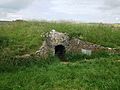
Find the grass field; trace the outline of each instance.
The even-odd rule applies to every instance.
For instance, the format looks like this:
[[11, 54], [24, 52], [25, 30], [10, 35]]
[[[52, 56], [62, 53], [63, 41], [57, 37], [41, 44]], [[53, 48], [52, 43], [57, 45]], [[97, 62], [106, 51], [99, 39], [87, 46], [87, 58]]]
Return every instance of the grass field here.
[[76, 37], [81, 39], [87, 41], [105, 46], [106, 47], [116, 48], [120, 49], [120, 27], [114, 27], [113, 25], [105, 24], [89, 24], [79, 23], [81, 24], [66, 22], [68, 23], [64, 22], [59, 23], [55, 22], [47, 22], [43, 21], [39, 22], [35, 21], [19, 21], [15, 22], [8, 22], [0, 23], [0, 90], [119, 90], [120, 88], [120, 55], [116, 55], [102, 54], [104, 55], [97, 54], [94, 56], [90, 57], [78, 54], [73, 54], [75, 55], [69, 54], [67, 55], [69, 60], [69, 62], [67, 63], [63, 63], [56, 57], [51, 56], [47, 59], [43, 59], [35, 57], [20, 59], [21, 58], [16, 58], [15, 56], [33, 53], [37, 50], [38, 50], [42, 43], [44, 39], [43, 35], [47, 32], [53, 29], [58, 30], [56, 31], [64, 32], [68, 33], [70, 37]]

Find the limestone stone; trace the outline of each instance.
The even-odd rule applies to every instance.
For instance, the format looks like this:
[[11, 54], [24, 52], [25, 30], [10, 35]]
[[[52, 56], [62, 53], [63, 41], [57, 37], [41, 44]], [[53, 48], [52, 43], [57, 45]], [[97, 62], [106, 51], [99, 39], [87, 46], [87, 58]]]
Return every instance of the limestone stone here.
[[[113, 49], [111, 48], [107, 48], [106, 46], [106, 48], [100, 45], [95, 44], [85, 41], [75, 38], [70, 38], [69, 35], [68, 35], [65, 33], [58, 32], [54, 30], [50, 31], [49, 33], [45, 34], [45, 38], [46, 36], [45, 40], [42, 45], [39, 49], [35, 54], [41, 57], [46, 57], [50, 54], [54, 55], [58, 54], [59, 55], [63, 55], [60, 57], [64, 57], [64, 54], [67, 52], [77, 53], [81, 53], [85, 54], [90, 55], [94, 52], [99, 52], [97, 51], [105, 50], [109, 52], [120, 52], [120, 50]], [[65, 50], [62, 50], [63, 49]]]
[[43, 43], [43, 44], [37, 52], [36, 50], [36, 54], [40, 56], [47, 56], [47, 54], [51, 54], [50, 53], [54, 55], [55, 55], [55, 47], [59, 45], [61, 45], [65, 47], [66, 49], [69, 44], [69, 36], [65, 34], [67, 33], [61, 33], [54, 30], [53, 30], [47, 34], [46, 35], [46, 39]]
[[90, 50], [85, 49], [81, 49], [81, 51], [82, 53], [90, 56], [92, 53], [92, 51]]

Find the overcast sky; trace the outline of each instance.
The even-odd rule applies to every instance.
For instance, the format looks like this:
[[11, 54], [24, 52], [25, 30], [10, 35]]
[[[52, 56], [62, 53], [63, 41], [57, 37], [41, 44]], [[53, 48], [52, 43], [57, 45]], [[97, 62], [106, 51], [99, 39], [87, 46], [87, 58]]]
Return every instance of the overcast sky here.
[[120, 23], [120, 0], [0, 0], [0, 20], [9, 20], [22, 19], [33, 20], [31, 19], [38, 20], [74, 20], [84, 22], [99, 22], [116, 23]]

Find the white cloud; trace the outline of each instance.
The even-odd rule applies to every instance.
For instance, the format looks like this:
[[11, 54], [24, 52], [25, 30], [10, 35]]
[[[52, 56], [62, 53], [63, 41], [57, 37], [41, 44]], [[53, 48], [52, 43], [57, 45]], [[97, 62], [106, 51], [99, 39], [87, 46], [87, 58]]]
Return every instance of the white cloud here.
[[5, 18], [9, 20], [14, 19], [35, 19], [40, 20], [38, 19], [56, 20], [73, 20], [77, 20], [85, 22], [120, 22], [120, 0], [112, 1], [114, 0], [5, 0], [7, 1], [0, 0], [0, 19], [5, 19]]
[[9, 12], [10, 9], [14, 11], [19, 10], [26, 7], [26, 6], [30, 4], [33, 0], [5, 0], [7, 1], [0, 0], [0, 8], [5, 9], [3, 10], [8, 10]]
[[115, 9], [120, 8], [120, 0], [103, 0], [103, 7], [101, 7], [105, 10], [111, 10]]
[[78, 14], [76, 15], [83, 14], [88, 14], [89, 12], [94, 13], [94, 12], [98, 13], [98, 11], [96, 10], [99, 6], [100, 8], [100, 2], [97, 1], [97, 2], [94, 0], [89, 0], [91, 1], [87, 0], [82, 1], [84, 0], [65, 0], [67, 1], [59, 0], [54, 0], [52, 1], [53, 7], [51, 7], [51, 9], [57, 12], [59, 12], [67, 14]]
[[26, 7], [32, 3], [32, 0], [0, 0], [0, 18], [1, 16], [0, 20], [1, 18], [4, 19], [2, 18], [8, 19], [7, 15], [8, 17], [10, 14], [11, 13], [15, 13], [22, 9], [26, 8]]

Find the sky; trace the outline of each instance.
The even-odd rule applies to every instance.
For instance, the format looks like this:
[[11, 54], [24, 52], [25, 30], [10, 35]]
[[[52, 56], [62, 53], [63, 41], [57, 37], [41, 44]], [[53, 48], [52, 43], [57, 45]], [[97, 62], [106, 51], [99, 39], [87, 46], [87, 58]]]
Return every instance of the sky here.
[[95, 22], [112, 23], [120, 23], [120, 0], [0, 0], [0, 20], [14, 20], [18, 19], [31, 20], [62, 20], [86, 22]]

